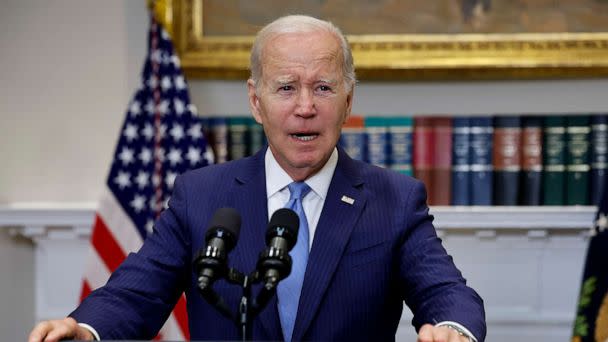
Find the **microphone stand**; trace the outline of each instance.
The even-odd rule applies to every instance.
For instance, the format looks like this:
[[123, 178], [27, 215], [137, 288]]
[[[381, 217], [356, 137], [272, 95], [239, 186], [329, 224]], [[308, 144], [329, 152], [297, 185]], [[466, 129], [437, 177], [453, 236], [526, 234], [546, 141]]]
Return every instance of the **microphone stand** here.
[[201, 288], [199, 283], [199, 291], [203, 298], [216, 309], [225, 317], [235, 322], [240, 335], [243, 341], [251, 341], [252, 337], [252, 320], [266, 307], [270, 300], [276, 293], [276, 284], [268, 284], [263, 287], [256, 298], [252, 300], [252, 285], [256, 284], [262, 281], [262, 277], [257, 270], [248, 275], [246, 275], [234, 268], [230, 268], [226, 277], [227, 281], [232, 284], [239, 285], [242, 290], [242, 296], [235, 316], [230, 310], [223, 299], [209, 286]]

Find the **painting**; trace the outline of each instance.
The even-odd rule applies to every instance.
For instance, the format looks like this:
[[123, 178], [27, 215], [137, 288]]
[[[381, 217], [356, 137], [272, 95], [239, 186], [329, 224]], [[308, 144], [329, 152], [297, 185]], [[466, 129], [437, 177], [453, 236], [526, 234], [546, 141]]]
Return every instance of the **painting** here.
[[185, 72], [192, 77], [228, 79], [245, 79], [248, 75], [248, 57], [255, 32], [277, 17], [288, 14], [306, 14], [332, 21], [344, 31], [352, 47], [358, 79], [370, 80], [488, 79], [598, 77], [608, 76], [608, 0], [437, 0], [433, 1], [399, 0], [168, 0], [165, 8]]

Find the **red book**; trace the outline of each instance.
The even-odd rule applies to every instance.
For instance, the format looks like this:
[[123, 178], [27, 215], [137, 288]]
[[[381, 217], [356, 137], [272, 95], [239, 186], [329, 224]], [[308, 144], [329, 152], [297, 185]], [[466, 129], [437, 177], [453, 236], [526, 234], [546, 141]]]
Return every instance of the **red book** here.
[[430, 202], [430, 205], [450, 205], [451, 201], [451, 178], [452, 156], [452, 118], [448, 117], [435, 117], [433, 120], [434, 144], [433, 157], [433, 165], [431, 170], [432, 192], [432, 196], [433, 202]]
[[518, 201], [519, 176], [521, 165], [521, 118], [518, 116], [497, 116], [494, 120], [494, 131], [493, 144], [494, 148], [493, 155], [494, 177], [494, 205], [517, 205]]
[[434, 142], [433, 119], [430, 117], [415, 117], [414, 120], [413, 159], [414, 177], [423, 182], [426, 187], [428, 196], [427, 202], [430, 206], [433, 202], [432, 191], [433, 186], [432, 175], [434, 147]]

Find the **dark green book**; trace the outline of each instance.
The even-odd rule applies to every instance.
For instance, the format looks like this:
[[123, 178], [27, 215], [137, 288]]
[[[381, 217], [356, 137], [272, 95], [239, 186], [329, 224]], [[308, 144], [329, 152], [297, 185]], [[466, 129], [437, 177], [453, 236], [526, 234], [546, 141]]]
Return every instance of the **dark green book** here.
[[248, 118], [246, 117], [228, 117], [229, 147], [229, 160], [236, 160], [244, 157], [248, 155]]
[[266, 145], [266, 138], [263, 130], [263, 126], [255, 121], [255, 119], [250, 116], [247, 120], [248, 124], [249, 140], [248, 155], [252, 155], [258, 152], [262, 148]]
[[566, 131], [567, 152], [566, 159], [566, 205], [587, 205], [589, 202], [589, 174], [590, 169], [589, 160], [590, 121], [590, 117], [586, 115], [567, 116]]
[[566, 205], [565, 183], [566, 157], [566, 116], [551, 115], [543, 118], [543, 172], [542, 181], [543, 205]]

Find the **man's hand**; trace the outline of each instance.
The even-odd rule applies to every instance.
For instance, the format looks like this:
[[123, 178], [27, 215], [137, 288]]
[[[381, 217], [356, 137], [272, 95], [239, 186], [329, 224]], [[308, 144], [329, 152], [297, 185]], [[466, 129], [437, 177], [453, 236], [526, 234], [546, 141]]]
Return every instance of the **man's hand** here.
[[91, 341], [95, 339], [90, 331], [78, 325], [75, 319], [69, 317], [61, 320], [44, 321], [36, 325], [36, 326], [31, 332], [29, 336], [28, 342], [55, 342], [64, 339], [87, 340]]
[[437, 327], [430, 324], [426, 324], [421, 327], [419, 332], [417, 342], [469, 342], [468, 338], [459, 334], [456, 330], [449, 328], [445, 326], [441, 326]]

